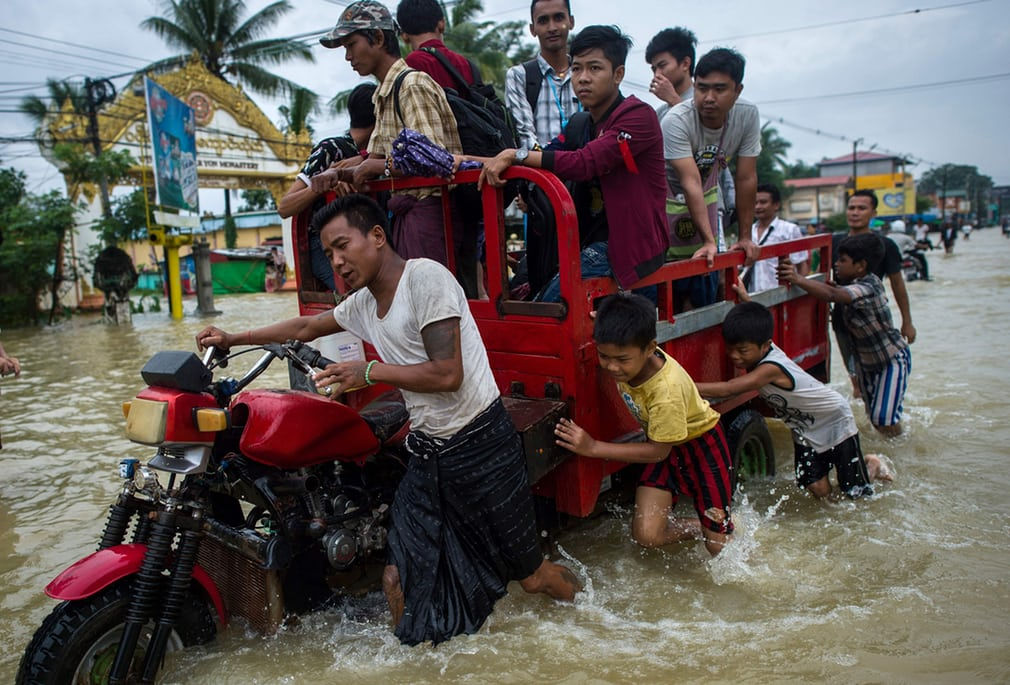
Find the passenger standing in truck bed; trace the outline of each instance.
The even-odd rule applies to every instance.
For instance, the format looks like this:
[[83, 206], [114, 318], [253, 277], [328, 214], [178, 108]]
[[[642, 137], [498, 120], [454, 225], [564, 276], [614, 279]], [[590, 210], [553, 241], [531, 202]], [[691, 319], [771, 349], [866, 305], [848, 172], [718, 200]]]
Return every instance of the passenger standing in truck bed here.
[[[624, 97], [620, 91], [630, 39], [611, 26], [591, 26], [582, 30], [572, 41], [572, 77], [577, 94], [588, 115], [583, 115], [576, 140], [566, 139], [564, 149], [531, 150], [526, 148], [506, 149], [493, 158], [483, 160], [480, 184], [504, 185], [501, 174], [512, 165], [523, 165], [551, 171], [560, 178], [579, 182], [575, 199], [579, 222], [582, 277], [612, 276], [625, 289], [662, 267], [669, 242], [665, 211], [666, 188], [662, 152], [662, 136], [654, 110], [635, 96]], [[559, 301], [560, 281], [557, 276], [541, 291], [541, 301]]]

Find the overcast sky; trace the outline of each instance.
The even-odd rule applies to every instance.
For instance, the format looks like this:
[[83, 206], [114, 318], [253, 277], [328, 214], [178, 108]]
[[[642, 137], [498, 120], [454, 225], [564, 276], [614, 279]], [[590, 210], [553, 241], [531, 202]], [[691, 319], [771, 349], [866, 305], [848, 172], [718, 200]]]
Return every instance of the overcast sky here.
[[[734, 47], [747, 58], [743, 97], [759, 105], [763, 119], [772, 119], [782, 136], [792, 142], [789, 159], [811, 162], [852, 152], [852, 139], [865, 139], [859, 148], [902, 154], [925, 161], [911, 168], [918, 178], [933, 163], [973, 164], [999, 184], [1010, 184], [1010, 146], [1007, 135], [1010, 112], [1010, 0], [850, 0], [843, 2], [816, 0], [728, 0], [706, 3], [671, 0], [572, 0], [576, 26], [615, 24], [634, 39], [623, 90], [658, 105], [644, 89], [650, 78], [643, 51], [651, 36], [661, 28], [679, 25], [691, 28], [700, 39], [699, 56], [716, 45]], [[31, 135], [29, 120], [11, 112], [24, 92], [44, 92], [37, 87], [47, 77], [83, 79], [121, 73], [172, 54], [155, 35], [139, 28], [141, 20], [161, 10], [154, 0], [43, 0], [20, 4], [0, 20], [0, 138]], [[275, 71], [318, 92], [324, 100], [358, 82], [339, 49], [330, 51], [315, 44], [316, 63], [280, 66]], [[333, 26], [344, 2], [293, 0], [295, 7], [277, 26], [276, 36], [301, 34]], [[33, 145], [0, 142], [0, 164], [18, 166], [28, 174], [30, 191], [62, 187], [57, 170], [41, 159]], [[486, 20], [529, 20], [529, 0], [484, 0]], [[314, 122], [317, 136], [343, 132], [347, 121], [321, 116]], [[271, 120], [278, 121], [277, 102], [253, 96]], [[107, 51], [102, 52], [41, 40], [39, 36]], [[267, 5], [262, 0], [247, 0], [252, 11]]]

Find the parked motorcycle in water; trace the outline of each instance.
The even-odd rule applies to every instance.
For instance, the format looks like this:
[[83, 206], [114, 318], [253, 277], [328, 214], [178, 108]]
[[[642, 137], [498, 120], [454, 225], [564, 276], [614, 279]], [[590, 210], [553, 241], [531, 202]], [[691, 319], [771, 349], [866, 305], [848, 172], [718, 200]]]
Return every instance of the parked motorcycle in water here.
[[240, 617], [259, 632], [274, 632], [286, 616], [318, 609], [334, 599], [333, 588], [371, 587], [381, 572], [391, 501], [406, 464], [402, 446], [408, 415], [398, 391], [382, 395], [359, 412], [310, 390], [243, 389], [277, 360], [288, 360], [291, 377], [305, 382], [312, 370], [331, 363], [314, 349], [295, 340], [241, 351], [264, 351], [255, 365], [240, 379], [212, 377], [229, 360], [210, 348], [202, 360], [191, 352], [160, 351], [145, 366], [141, 375], [149, 386], [123, 405], [128, 439], [157, 449], [146, 466], [131, 457], [119, 463], [124, 486], [110, 510], [97, 550], [60, 573], [44, 590], [60, 603], [39, 627], [22, 657], [16, 683], [151, 683], [162, 666], [167, 652], [210, 641], [231, 618]]

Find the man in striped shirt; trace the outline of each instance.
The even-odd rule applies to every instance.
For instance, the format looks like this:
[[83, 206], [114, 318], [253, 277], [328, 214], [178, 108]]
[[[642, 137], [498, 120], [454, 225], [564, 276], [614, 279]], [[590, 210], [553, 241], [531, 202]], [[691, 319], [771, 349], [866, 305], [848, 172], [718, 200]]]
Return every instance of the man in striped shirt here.
[[[505, 75], [505, 105], [515, 122], [521, 148], [533, 149], [537, 144], [544, 147], [562, 132], [569, 118], [581, 108], [573, 90], [569, 71], [568, 34], [575, 27], [569, 0], [532, 0], [530, 32], [540, 43], [540, 51], [535, 60], [511, 67]], [[528, 98], [534, 91], [537, 95], [532, 101]]]

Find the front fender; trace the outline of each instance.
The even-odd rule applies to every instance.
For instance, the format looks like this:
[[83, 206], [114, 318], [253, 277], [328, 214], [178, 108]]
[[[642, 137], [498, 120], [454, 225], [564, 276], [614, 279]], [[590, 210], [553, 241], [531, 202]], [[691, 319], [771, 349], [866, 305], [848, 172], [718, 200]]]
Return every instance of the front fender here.
[[[79, 600], [91, 596], [112, 584], [139, 571], [147, 549], [147, 544], [120, 544], [97, 551], [79, 560], [64, 570], [45, 587], [45, 593], [53, 599], [65, 601]], [[220, 593], [211, 577], [199, 564], [195, 564], [193, 570], [193, 579], [197, 581], [213, 604], [222, 625], [226, 625], [228, 619], [226, 609]]]

